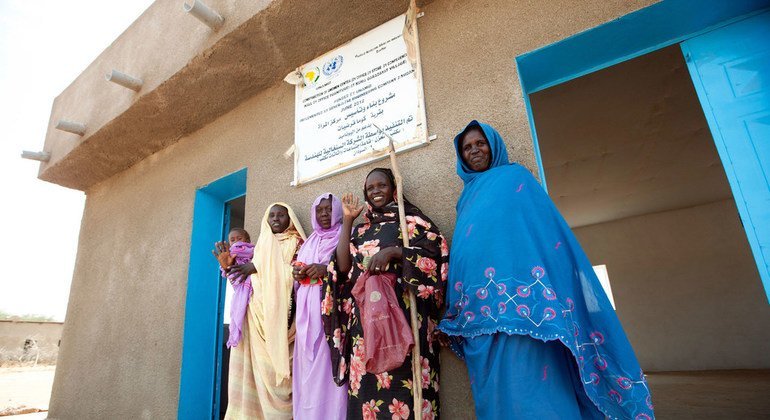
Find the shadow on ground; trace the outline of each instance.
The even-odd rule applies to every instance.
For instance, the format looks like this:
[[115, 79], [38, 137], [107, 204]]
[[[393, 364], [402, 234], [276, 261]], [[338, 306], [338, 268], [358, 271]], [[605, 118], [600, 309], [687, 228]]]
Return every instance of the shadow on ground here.
[[661, 372], [648, 374], [648, 381], [650, 385], [657, 419], [770, 419], [770, 370], [731, 370], [725, 371], [676, 372]]

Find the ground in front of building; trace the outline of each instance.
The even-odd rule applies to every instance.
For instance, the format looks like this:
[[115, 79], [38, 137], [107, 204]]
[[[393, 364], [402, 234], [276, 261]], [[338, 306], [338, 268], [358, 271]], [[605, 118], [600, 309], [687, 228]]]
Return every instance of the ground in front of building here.
[[[766, 419], [770, 417], [770, 370], [731, 370], [729, 371], [669, 372], [650, 373], [648, 377], [654, 400], [657, 419], [725, 419], [729, 418], [752, 419]], [[10, 409], [15, 409], [21, 414], [23, 409], [38, 409], [47, 411], [54, 374], [55, 366], [0, 368], [0, 416], [10, 414]], [[25, 420], [44, 419], [46, 412], [7, 417], [14, 420]]]
[[769, 419], [770, 413], [770, 370], [730, 370], [725, 371], [665, 372], [652, 373], [647, 376], [651, 388], [657, 419]]
[[[20, 420], [30, 418], [44, 418], [48, 408], [55, 370], [55, 366], [20, 367], [0, 367], [0, 416], [15, 415], [11, 418]], [[31, 417], [26, 413], [33, 413], [36, 409], [44, 412]], [[18, 417], [14, 414], [23, 414], [28, 417]]]

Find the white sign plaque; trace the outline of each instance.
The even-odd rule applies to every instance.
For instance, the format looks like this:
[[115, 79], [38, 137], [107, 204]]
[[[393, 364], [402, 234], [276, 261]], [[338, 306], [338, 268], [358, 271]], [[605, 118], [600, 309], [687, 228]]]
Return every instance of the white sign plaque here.
[[[401, 15], [299, 68], [304, 84], [297, 84], [295, 104], [295, 164], [294, 185], [305, 183], [381, 158], [387, 154], [388, 140], [375, 126], [380, 127], [393, 137], [398, 151], [415, 147], [427, 143], [426, 125], [419, 52], [410, 61], [404, 37], [405, 15]], [[416, 28], [414, 28], [413, 44], [416, 50]]]

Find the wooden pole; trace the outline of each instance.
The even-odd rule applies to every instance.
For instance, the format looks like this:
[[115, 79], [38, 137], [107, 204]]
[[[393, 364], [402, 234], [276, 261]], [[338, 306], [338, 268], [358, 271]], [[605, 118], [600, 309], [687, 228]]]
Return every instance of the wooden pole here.
[[[420, 355], [420, 346], [419, 331], [420, 325], [418, 321], [417, 306], [416, 296], [412, 288], [407, 287], [409, 301], [411, 326], [414, 342], [414, 346], [412, 350], [412, 371], [413, 381], [412, 386], [414, 406], [414, 414], [416, 420], [422, 420], [422, 373]], [[404, 248], [409, 248], [409, 237], [405, 215], [405, 211], [403, 197], [403, 182], [396, 159], [395, 147], [393, 138], [387, 133], [375, 124], [371, 124], [389, 139], [389, 151], [390, 161], [396, 184], [397, 198], [400, 226]]]

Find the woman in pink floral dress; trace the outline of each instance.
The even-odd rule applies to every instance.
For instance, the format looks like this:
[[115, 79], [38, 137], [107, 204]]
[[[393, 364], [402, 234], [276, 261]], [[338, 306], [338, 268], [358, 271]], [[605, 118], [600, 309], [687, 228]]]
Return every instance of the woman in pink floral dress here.
[[331, 352], [333, 375], [338, 384], [349, 383], [348, 419], [403, 419], [414, 418], [412, 387], [411, 352], [399, 368], [376, 375], [365, 371], [364, 361], [365, 341], [358, 308], [351, 294], [351, 290], [357, 279], [367, 270], [372, 273], [393, 273], [399, 278], [394, 288], [405, 317], [409, 320], [407, 287], [413, 289], [417, 295], [417, 308], [421, 323], [419, 332], [421, 353], [423, 396], [422, 417], [426, 420], [439, 419], [439, 343], [434, 338], [433, 331], [442, 314], [448, 263], [448, 249], [446, 241], [436, 225], [415, 206], [404, 199], [410, 248], [403, 248], [395, 196], [395, 184], [391, 170], [376, 168], [367, 176], [364, 192], [368, 208], [363, 222], [352, 229], [353, 222], [363, 210], [358, 198], [348, 194], [343, 196], [343, 226], [337, 251], [330, 264], [330, 275], [326, 282], [321, 306], [326, 336]]

